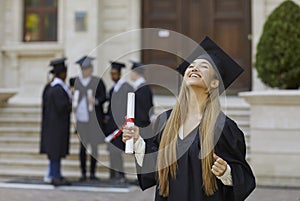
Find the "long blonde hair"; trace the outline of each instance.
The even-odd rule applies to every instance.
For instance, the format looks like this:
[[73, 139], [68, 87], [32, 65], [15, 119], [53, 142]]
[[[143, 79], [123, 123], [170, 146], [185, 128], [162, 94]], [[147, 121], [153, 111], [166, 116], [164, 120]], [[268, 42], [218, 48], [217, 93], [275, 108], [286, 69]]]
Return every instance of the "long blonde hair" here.
[[[180, 125], [184, 122], [187, 117], [188, 105], [188, 100], [191, 92], [188, 86], [183, 82], [179, 95], [178, 100], [169, 117], [162, 135], [159, 147], [158, 160], [157, 166], [158, 170], [159, 190], [160, 195], [167, 197], [169, 194], [169, 173], [173, 179], [176, 177], [177, 165], [177, 156], [176, 152], [177, 138]], [[214, 127], [221, 109], [219, 99], [219, 93], [218, 88], [214, 89], [211, 89], [206, 100], [199, 129], [200, 147], [202, 170], [203, 186], [198, 188], [203, 188], [204, 192], [209, 196], [214, 194], [218, 188], [217, 186], [216, 177], [212, 174], [211, 169], [213, 164], [214, 142]]]

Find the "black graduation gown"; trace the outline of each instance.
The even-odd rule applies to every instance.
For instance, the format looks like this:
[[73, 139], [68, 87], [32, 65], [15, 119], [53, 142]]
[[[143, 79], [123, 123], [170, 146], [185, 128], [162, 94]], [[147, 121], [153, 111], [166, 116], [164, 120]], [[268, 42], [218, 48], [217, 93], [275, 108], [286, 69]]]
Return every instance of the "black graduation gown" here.
[[153, 96], [150, 87], [144, 84], [141, 84], [137, 89], [135, 92], [135, 124], [139, 127], [145, 127], [149, 125], [150, 123], [150, 111], [153, 106]]
[[95, 98], [98, 102], [100, 104], [95, 105], [96, 117], [97, 115], [98, 122], [103, 132], [104, 130], [104, 116], [103, 105], [107, 99], [106, 94], [106, 88], [104, 83], [101, 79], [94, 77], [92, 78], [96, 78], [98, 82], [97, 88], [95, 94]]
[[70, 125], [71, 101], [68, 95], [62, 87], [58, 84], [54, 86], [47, 85], [43, 93], [43, 104], [42, 123], [40, 153], [46, 153], [49, 159], [55, 161], [59, 160], [64, 157], [69, 153], [69, 147]]
[[152, 133], [151, 128], [152, 128], [149, 124], [151, 123], [150, 118], [150, 117], [153, 113], [152, 109], [153, 105], [153, 95], [151, 90], [149, 86], [144, 84], [141, 84], [137, 89], [135, 92], [135, 125], [139, 127], [140, 128], [140, 132], [143, 139], [147, 139], [151, 137], [152, 136], [147, 136], [147, 133]]
[[[108, 122], [106, 126], [106, 136], [107, 136], [112, 133], [117, 129], [121, 128], [125, 121], [125, 117], [127, 112], [127, 95], [129, 92], [133, 92], [133, 89], [131, 85], [130, 85], [126, 82], [125, 81], [117, 92], [113, 92], [114, 88], [111, 88], [109, 92], [109, 103], [107, 115], [108, 119]], [[125, 150], [125, 145], [122, 141], [122, 135], [113, 140], [111, 143], [118, 148], [122, 150]]]
[[[224, 116], [225, 120], [225, 124], [223, 128], [218, 118], [215, 130], [222, 129], [220, 138], [216, 139], [215, 153], [226, 161], [231, 167], [233, 186], [226, 186], [217, 178], [218, 191], [212, 196], [206, 196], [202, 188], [202, 180], [201, 161], [199, 158], [200, 145], [199, 136], [199, 126], [195, 129], [187, 136], [182, 140], [178, 138], [177, 153], [180, 152], [182, 156], [177, 160], [178, 166], [176, 179], [169, 178], [169, 184], [170, 192], [168, 197], [161, 197], [157, 189], [156, 192], [155, 201], [161, 201], [165, 200], [174, 201], [242, 201], [252, 192], [255, 187], [255, 179], [251, 169], [245, 159], [246, 150], [245, 145], [244, 136], [242, 132], [238, 127], [235, 122], [229, 118]], [[141, 174], [138, 175], [140, 185], [143, 190], [157, 184], [156, 180], [157, 176], [156, 172], [152, 173], [143, 174], [144, 170], [148, 168], [155, 168], [156, 164], [156, 159], [150, 154], [147, 154], [144, 159], [143, 167], [137, 167], [138, 172], [143, 173]], [[162, 132], [162, 129], [165, 124], [165, 117], [170, 115], [170, 111], [168, 111], [168, 115], [164, 114], [164, 118], [158, 117], [156, 128], [160, 130], [160, 131], [156, 137], [150, 142], [148, 141], [146, 145], [146, 154], [157, 150]], [[221, 113], [220, 117], [225, 114]], [[164, 122], [160, 122], [162, 118]]]
[[49, 82], [44, 88], [42, 94], [42, 113], [41, 126], [41, 130], [40, 149], [40, 153], [45, 153], [45, 136], [46, 122], [48, 121], [48, 117], [49, 115], [47, 114], [48, 110], [46, 109], [47, 103], [47, 93], [51, 83]]

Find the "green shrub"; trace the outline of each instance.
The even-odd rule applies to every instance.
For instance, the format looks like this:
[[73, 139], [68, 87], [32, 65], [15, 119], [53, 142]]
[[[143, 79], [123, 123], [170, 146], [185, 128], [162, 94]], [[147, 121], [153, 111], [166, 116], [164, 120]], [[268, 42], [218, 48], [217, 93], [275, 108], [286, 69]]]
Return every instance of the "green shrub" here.
[[300, 87], [300, 8], [297, 4], [290, 0], [287, 0], [277, 7], [270, 15], [266, 21], [263, 30], [263, 32], [257, 47], [256, 61], [255, 66], [259, 76], [265, 84], [271, 87], [276, 87], [282, 89], [296, 89]]

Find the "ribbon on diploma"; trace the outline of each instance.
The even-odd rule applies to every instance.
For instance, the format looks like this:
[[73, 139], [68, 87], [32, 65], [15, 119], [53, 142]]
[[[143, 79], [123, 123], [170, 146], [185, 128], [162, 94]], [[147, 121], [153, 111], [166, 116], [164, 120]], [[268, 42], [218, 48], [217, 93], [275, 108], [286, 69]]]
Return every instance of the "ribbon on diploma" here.
[[111, 134], [104, 139], [104, 141], [108, 143], [109, 142], [110, 142], [115, 139], [119, 136], [120, 136], [120, 135], [127, 124], [129, 122], [134, 123], [134, 118], [127, 118], [125, 115], [125, 121], [123, 125], [122, 124], [121, 128], [116, 130]]

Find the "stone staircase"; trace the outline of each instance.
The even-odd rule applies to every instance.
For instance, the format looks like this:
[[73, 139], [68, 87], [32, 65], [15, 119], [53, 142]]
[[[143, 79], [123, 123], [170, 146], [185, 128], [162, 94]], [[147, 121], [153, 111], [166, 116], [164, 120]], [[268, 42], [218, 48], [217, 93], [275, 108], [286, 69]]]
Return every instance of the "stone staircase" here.
[[[41, 107], [37, 105], [15, 105], [5, 104], [0, 109], [0, 175], [5, 176], [39, 177], [43, 177], [47, 168], [48, 162], [46, 155], [39, 154], [40, 138]], [[76, 178], [80, 177], [79, 158], [78, 154], [79, 150], [79, 140], [77, 136], [74, 132], [74, 126], [71, 126], [70, 154], [66, 158], [62, 160], [62, 170], [65, 177]], [[98, 160], [100, 161], [97, 165], [97, 176], [101, 178], [109, 178], [109, 169], [107, 168], [109, 164], [109, 155], [105, 144], [99, 146], [99, 156]], [[126, 175], [130, 180], [137, 177], [133, 174], [135, 171], [135, 165], [133, 156], [128, 155], [124, 155], [125, 159], [125, 165], [124, 163], [125, 171], [129, 173]]]
[[[43, 177], [45, 173], [48, 163], [46, 156], [39, 154], [40, 138], [40, 133], [41, 109], [39, 105], [23, 105], [5, 104], [0, 107], [0, 176], [7, 176], [32, 177]], [[249, 111], [249, 107], [241, 98], [233, 97], [227, 102], [230, 102], [225, 109], [226, 114], [235, 120], [239, 124], [240, 128], [244, 131], [248, 150], [248, 159], [250, 159]], [[78, 178], [80, 175], [79, 160], [78, 156], [79, 148], [79, 141], [77, 135], [72, 132], [71, 136], [70, 155], [62, 161], [63, 174], [67, 177], [72, 178]], [[99, 158], [100, 162], [97, 167], [97, 176], [104, 179], [109, 177], [109, 169], [107, 168], [109, 164], [109, 154], [104, 143], [99, 149]], [[169, 108], [174, 102], [174, 100], [164, 97], [155, 97], [154, 102], [156, 106], [155, 111], [159, 113]], [[135, 179], [135, 165], [133, 156], [129, 155], [125, 155], [125, 170], [128, 174], [126, 175], [128, 179]], [[72, 126], [70, 130], [74, 131], [74, 126]]]
[[222, 104], [224, 113], [236, 122], [241, 130], [242, 130], [245, 136], [246, 147], [247, 149], [247, 153], [246, 157], [249, 162], [251, 159], [251, 147], [250, 128], [250, 108], [248, 104], [241, 98], [234, 96], [232, 97], [227, 97], [226, 100], [227, 104]]

